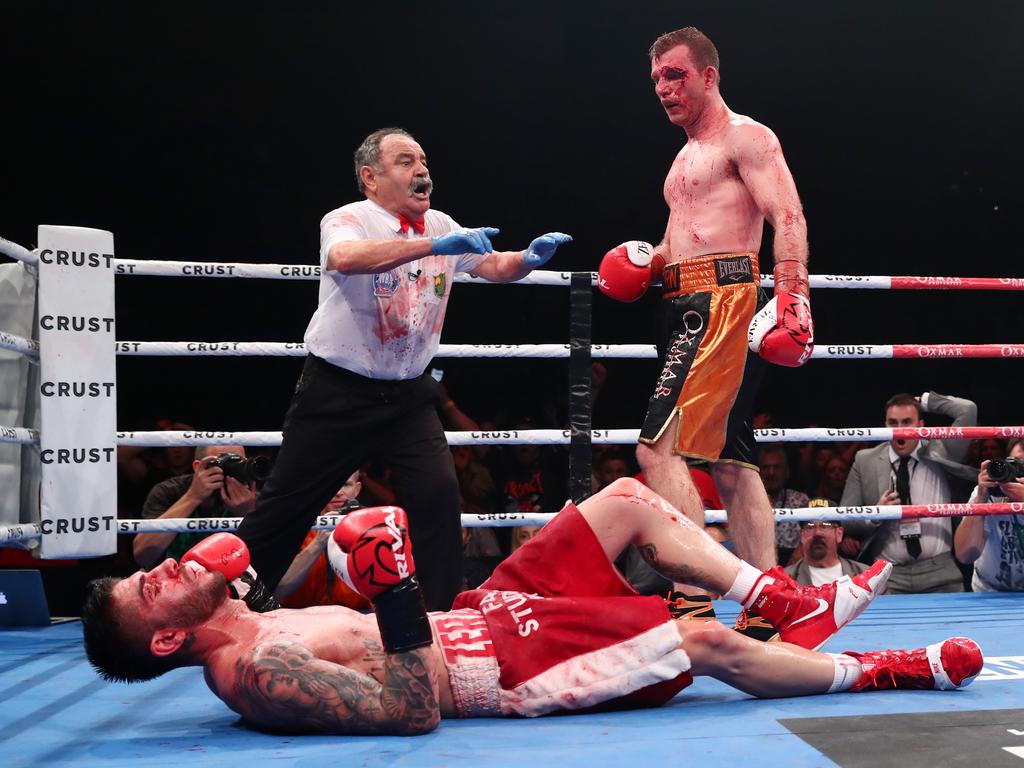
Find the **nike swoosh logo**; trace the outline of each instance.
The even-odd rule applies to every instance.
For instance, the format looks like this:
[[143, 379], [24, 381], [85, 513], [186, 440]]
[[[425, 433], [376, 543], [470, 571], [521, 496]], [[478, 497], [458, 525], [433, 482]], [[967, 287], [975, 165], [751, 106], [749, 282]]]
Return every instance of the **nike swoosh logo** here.
[[816, 598], [818, 603], [817, 609], [795, 621], [790, 624], [790, 628], [808, 620], [828, 610], [829, 606], [828, 602], [821, 598]]

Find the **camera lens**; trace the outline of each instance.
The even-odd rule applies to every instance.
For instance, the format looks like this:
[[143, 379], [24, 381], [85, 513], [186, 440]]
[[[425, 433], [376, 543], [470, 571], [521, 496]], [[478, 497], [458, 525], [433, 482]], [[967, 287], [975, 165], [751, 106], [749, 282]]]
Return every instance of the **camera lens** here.
[[1009, 481], [1012, 476], [1008, 464], [1003, 460], [996, 459], [989, 462], [987, 469], [989, 476], [994, 482], [1001, 483]]
[[271, 464], [270, 459], [264, 456], [256, 456], [248, 459], [248, 473], [252, 480], [258, 481], [262, 481], [270, 474]]
[[993, 460], [989, 462], [987, 469], [990, 478], [997, 483], [1007, 483], [1024, 476], [1024, 461], [1015, 457], [1008, 457], [1001, 460]]

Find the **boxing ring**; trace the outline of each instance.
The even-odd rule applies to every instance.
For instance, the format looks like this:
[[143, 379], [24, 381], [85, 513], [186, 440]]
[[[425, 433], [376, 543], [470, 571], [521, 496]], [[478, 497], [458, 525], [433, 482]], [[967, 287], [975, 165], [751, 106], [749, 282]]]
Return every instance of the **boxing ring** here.
[[[276, 736], [257, 732], [240, 725], [238, 717], [209, 692], [198, 669], [179, 669], [151, 682], [131, 686], [105, 683], [94, 674], [83, 656], [78, 623], [0, 633], [0, 744], [6, 768], [45, 766], [266, 766], [316, 765], [401, 766], [489, 766], [558, 765], [566, 768], [603, 766], [734, 765], [934, 768], [958, 765], [1017, 767], [1024, 753], [1024, 621], [1019, 594], [960, 594], [879, 596], [866, 612], [825, 646], [830, 651], [913, 646], [960, 633], [972, 635], [986, 652], [985, 670], [970, 687], [960, 691], [894, 691], [766, 700], [754, 699], [710, 678], [699, 678], [664, 708], [603, 714], [561, 715], [529, 720], [504, 719], [444, 720], [435, 732], [417, 737]], [[717, 603], [716, 609], [727, 624], [735, 616], [735, 604]]]
[[[785, 766], [822, 765], [857, 766], [1016, 765], [1024, 756], [1024, 614], [1019, 594], [881, 596], [859, 619], [824, 646], [831, 652], [919, 646], [961, 633], [974, 637], [986, 653], [985, 669], [972, 686], [959, 692], [907, 691], [757, 700], [713, 680], [700, 677], [665, 708], [604, 714], [564, 715], [525, 721], [511, 719], [445, 720], [434, 733], [414, 738], [271, 735], [250, 730], [208, 690], [198, 669], [179, 669], [151, 682], [128, 686], [103, 682], [85, 660], [77, 621], [38, 629], [0, 629], [0, 745], [6, 766], [125, 764], [251, 765], [312, 764], [340, 761], [369, 766], [511, 765], [556, 763], [568, 766], [698, 763], [729, 765], [752, 760]], [[887, 440], [893, 437], [958, 438], [1023, 436], [1024, 427], [918, 428], [894, 429], [845, 427], [760, 430], [759, 442], [823, 440]], [[818, 345], [813, 359], [904, 358], [1024, 358], [1024, 344], [888, 345]], [[204, 264], [116, 259], [116, 274], [317, 280], [318, 267], [265, 264]], [[576, 424], [569, 430], [525, 430], [490, 433], [448, 433], [449, 444], [576, 444], [635, 444], [637, 429], [585, 429]], [[877, 519], [1024, 512], [1024, 505], [937, 505], [776, 510], [777, 520], [870, 518]], [[812, 288], [1024, 290], [1023, 279], [812, 275]], [[117, 340], [119, 355], [305, 355], [302, 345], [258, 342], [153, 342]], [[281, 432], [117, 432], [117, 444], [143, 446], [231, 444], [279, 446]], [[442, 345], [440, 356], [487, 357], [580, 357], [580, 348], [575, 343], [526, 345]], [[118, 520], [118, 533], [232, 529], [239, 519]], [[654, 358], [654, 346], [588, 344], [584, 360], [594, 357]], [[595, 275], [537, 272], [520, 282], [590, 289]], [[544, 524], [546, 515], [463, 516], [464, 526]], [[42, 536], [38, 523], [0, 527], [0, 545]], [[0, 442], [38, 445], [38, 431], [0, 424]], [[38, 357], [39, 344], [0, 330], [0, 348]], [[0, 239], [0, 252], [31, 264], [35, 253]], [[738, 606], [719, 602], [715, 607], [724, 623], [731, 624]], [[321, 516], [314, 527], [331, 528], [338, 518]], [[722, 511], [708, 512], [709, 523], [724, 520]], [[462, 275], [459, 282], [484, 282]]]

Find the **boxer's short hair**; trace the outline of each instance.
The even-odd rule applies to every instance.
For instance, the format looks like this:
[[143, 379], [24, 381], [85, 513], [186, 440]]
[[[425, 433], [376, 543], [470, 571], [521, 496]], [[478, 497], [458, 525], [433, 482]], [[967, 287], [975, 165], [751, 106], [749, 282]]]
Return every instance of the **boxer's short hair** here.
[[665, 33], [656, 39], [647, 53], [650, 59], [661, 56], [669, 50], [680, 45], [687, 45], [696, 63], [702, 71], [709, 65], [720, 71], [719, 54], [714, 44], [705, 34], [695, 27], [689, 26], [671, 32]]
[[148, 644], [143, 642], [139, 631], [131, 632], [130, 617], [120, 617], [113, 595], [113, 589], [122, 579], [108, 577], [92, 581], [87, 586], [87, 593], [82, 612], [83, 635], [86, 654], [90, 662], [99, 675], [106, 680], [121, 682], [139, 682], [153, 679], [178, 666], [176, 654], [165, 657], [159, 657], [151, 653]]

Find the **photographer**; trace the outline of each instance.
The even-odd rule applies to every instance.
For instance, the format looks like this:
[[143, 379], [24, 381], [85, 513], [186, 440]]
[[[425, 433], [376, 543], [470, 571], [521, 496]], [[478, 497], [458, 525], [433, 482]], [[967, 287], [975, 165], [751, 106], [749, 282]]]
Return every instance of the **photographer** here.
[[[955, 552], [958, 561], [965, 564], [975, 563], [972, 589], [977, 592], [1006, 591], [1024, 591], [1024, 516], [1014, 515], [964, 516], [955, 534]], [[1024, 440], [1016, 439], [1009, 443], [1008, 458], [1002, 461], [983, 461], [977, 484], [970, 499], [972, 503], [1024, 502]]]
[[[255, 481], [265, 478], [267, 471], [267, 460], [262, 457], [246, 460], [243, 446], [198, 446], [192, 464], [193, 473], [176, 476], [155, 485], [149, 493], [143, 506], [142, 515], [143, 519], [161, 519], [199, 517], [235, 517], [247, 515], [256, 505]], [[133, 542], [133, 557], [141, 568], [150, 568], [166, 557], [177, 559], [199, 541], [210, 533], [144, 533], [136, 535]]]
[[[311, 530], [307, 535], [299, 552], [276, 587], [274, 594], [284, 608], [301, 608], [323, 605], [340, 605], [362, 611], [372, 610], [369, 601], [348, 587], [335, 573], [328, 562], [326, 549], [331, 530]], [[322, 511], [323, 515], [346, 514], [362, 506], [357, 497], [362, 489], [361, 470], [356, 470], [338, 490]]]

